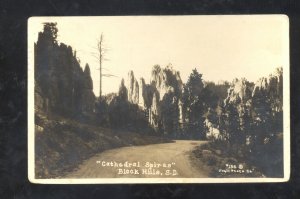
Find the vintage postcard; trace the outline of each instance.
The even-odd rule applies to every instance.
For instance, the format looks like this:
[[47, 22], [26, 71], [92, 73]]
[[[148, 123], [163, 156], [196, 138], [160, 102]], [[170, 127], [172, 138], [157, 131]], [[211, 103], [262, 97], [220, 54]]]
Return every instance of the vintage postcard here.
[[80, 17], [32, 17], [28, 19], [28, 177], [31, 182], [48, 184], [87, 183], [187, 183], [284, 182], [289, 180], [290, 170], [290, 110], [289, 75], [289, 21], [286, 15], [229, 15], [227, 16], [124, 16]]

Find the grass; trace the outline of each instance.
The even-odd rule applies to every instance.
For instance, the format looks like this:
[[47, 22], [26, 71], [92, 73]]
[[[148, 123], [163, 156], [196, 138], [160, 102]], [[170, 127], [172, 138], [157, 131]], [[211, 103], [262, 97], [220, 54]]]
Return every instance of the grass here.
[[264, 177], [263, 173], [256, 167], [237, 155], [240, 152], [236, 151], [234, 154], [232, 150], [242, 150], [235, 147], [230, 147], [225, 143], [218, 142], [220, 143], [209, 142], [209, 143], [198, 146], [195, 150], [193, 150], [190, 157], [193, 163], [200, 169], [204, 166], [209, 172], [210, 177], [222, 178], [226, 177], [226, 178], [249, 177]]
[[[200, 167], [204, 163], [209, 168], [211, 177], [274, 177], [283, 177], [283, 140], [282, 133], [276, 133], [271, 139], [269, 143], [257, 143], [251, 147], [251, 153], [249, 146], [243, 145], [229, 145], [229, 143], [218, 141], [210, 142], [206, 144], [199, 146], [193, 151], [192, 150], [191, 158], [193, 162]], [[239, 173], [229, 172], [225, 173], [219, 170], [225, 170], [229, 168], [225, 165], [236, 165], [237, 167], [241, 166], [243, 171], [253, 171], [250, 173]]]
[[35, 143], [35, 174], [36, 178], [58, 178], [62, 177], [67, 173], [78, 167], [83, 161], [98, 153], [106, 150], [125, 146], [140, 145], [168, 142], [169, 140], [159, 137], [132, 132], [118, 130], [114, 130], [81, 123], [77, 121], [60, 117], [49, 119], [41, 114], [36, 114]]

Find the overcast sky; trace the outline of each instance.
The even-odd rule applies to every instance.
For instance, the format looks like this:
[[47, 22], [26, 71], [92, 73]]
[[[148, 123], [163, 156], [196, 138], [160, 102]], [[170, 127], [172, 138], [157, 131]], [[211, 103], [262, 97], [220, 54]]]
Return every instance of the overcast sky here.
[[182, 81], [186, 81], [193, 68], [197, 69], [203, 76], [204, 80], [217, 82], [221, 80], [231, 81], [236, 77], [244, 77], [251, 81], [256, 81], [259, 77], [266, 76], [271, 73], [279, 66], [286, 66], [288, 62], [288, 44], [287, 39], [288, 21], [286, 17], [281, 15], [270, 15], [268, 16], [180, 16], [114, 17], [75, 17], [59, 18], [55, 17], [31, 18], [29, 22], [29, 48], [32, 48], [32, 44], [37, 41], [38, 32], [43, 30], [42, 22], [57, 22], [59, 42], [72, 46], [81, 62], [83, 68], [86, 62], [90, 65], [94, 87], [95, 94], [99, 96], [99, 64], [92, 54], [95, 50], [97, 40], [102, 32], [104, 36], [105, 47], [109, 49], [105, 57], [110, 60], [103, 63], [103, 67], [107, 69], [103, 71], [119, 77], [103, 78], [103, 93], [117, 92], [122, 77], [127, 78], [128, 70], [133, 70], [136, 78], [144, 77], [148, 84], [152, 67], [157, 64], [165, 66], [171, 63], [174, 69], [180, 71]]

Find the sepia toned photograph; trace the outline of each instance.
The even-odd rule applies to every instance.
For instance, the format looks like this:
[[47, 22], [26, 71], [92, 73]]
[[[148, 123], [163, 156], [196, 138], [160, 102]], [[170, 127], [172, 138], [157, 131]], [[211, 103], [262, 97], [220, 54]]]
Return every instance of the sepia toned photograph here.
[[289, 62], [289, 21], [286, 15], [213, 15], [211, 16], [123, 16], [81, 17], [32, 17], [28, 19], [28, 178], [32, 183], [59, 184], [75, 183], [80, 184], [99, 183], [103, 184], [118, 183], [183, 183], [282, 182], [289, 180], [290, 170], [290, 123]]

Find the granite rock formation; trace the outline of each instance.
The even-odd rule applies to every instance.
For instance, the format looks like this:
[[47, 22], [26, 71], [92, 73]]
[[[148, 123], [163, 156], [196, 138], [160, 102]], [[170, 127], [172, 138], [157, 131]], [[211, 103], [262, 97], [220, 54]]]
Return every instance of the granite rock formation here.
[[272, 112], [280, 112], [282, 111], [283, 103], [283, 69], [281, 68], [277, 68], [275, 72], [271, 74], [270, 74], [268, 78], [265, 77], [258, 80], [255, 85], [252, 93], [252, 97], [255, 99], [262, 98], [266, 98], [263, 100], [266, 100], [270, 104]]
[[242, 78], [243, 79], [234, 79], [230, 87], [227, 92], [227, 96], [225, 100], [224, 101], [225, 106], [230, 103], [242, 103], [246, 104], [249, 99], [251, 99], [251, 88], [250, 84], [246, 79]]
[[71, 47], [62, 43], [58, 44], [49, 28], [45, 24], [44, 31], [39, 33], [37, 42], [34, 44], [35, 66], [35, 87], [36, 109], [44, 112], [61, 114], [70, 116], [86, 112], [87, 113], [94, 111], [95, 96], [92, 90], [93, 86], [92, 80], [90, 74], [90, 70], [88, 65], [86, 65], [84, 72], [80, 66], [80, 62], [76, 56], [76, 51], [73, 51]]
[[172, 107], [176, 112], [174, 115], [173, 120], [177, 122], [183, 121], [182, 116], [182, 109], [180, 99], [182, 93], [182, 89], [183, 85], [179, 72], [174, 70], [170, 64], [165, 68], [161, 68], [159, 65], [154, 66], [151, 75], [150, 82], [148, 85], [145, 81], [144, 78], [140, 78], [139, 84], [135, 77], [133, 71], [129, 71], [127, 81], [126, 88], [128, 92], [128, 100], [130, 103], [139, 105], [140, 109], [144, 111], [148, 118], [149, 124], [156, 129], [162, 126], [164, 126], [162, 110], [167, 110], [161, 107], [164, 104], [167, 104], [163, 102], [169, 99], [172, 94], [172, 100], [169, 102], [176, 108]]
[[138, 82], [134, 76], [134, 75], [133, 71], [129, 71], [128, 76], [127, 82], [128, 96], [128, 101], [134, 104], [139, 104], [139, 86]]

